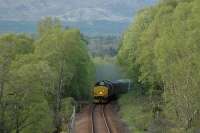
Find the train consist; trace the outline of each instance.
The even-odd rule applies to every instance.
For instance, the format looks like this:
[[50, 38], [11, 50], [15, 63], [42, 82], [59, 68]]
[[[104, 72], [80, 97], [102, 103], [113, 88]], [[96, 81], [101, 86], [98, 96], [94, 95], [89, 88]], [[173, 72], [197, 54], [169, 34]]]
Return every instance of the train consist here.
[[97, 82], [94, 87], [92, 91], [93, 101], [93, 103], [106, 103], [111, 100], [116, 98], [121, 94], [125, 93], [129, 91], [131, 87], [131, 83], [130, 80], [122, 80], [112, 81], [102, 80], [104, 81]]

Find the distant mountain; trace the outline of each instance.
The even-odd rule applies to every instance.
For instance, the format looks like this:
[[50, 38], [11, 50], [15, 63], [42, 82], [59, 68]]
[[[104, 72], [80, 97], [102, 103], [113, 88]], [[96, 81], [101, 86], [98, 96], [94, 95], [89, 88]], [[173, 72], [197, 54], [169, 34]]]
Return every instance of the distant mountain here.
[[[131, 20], [136, 11], [146, 6], [154, 4], [156, 0], [0, 0], [0, 33], [5, 32], [11, 31], [20, 32], [18, 31], [26, 32], [28, 31], [33, 32], [35, 31], [36, 23], [37, 21], [46, 16], [59, 17], [63, 22], [63, 23], [69, 26], [78, 27], [84, 32], [91, 34], [102, 32], [110, 34], [114, 33], [117, 34], [123, 31], [124, 29]], [[24, 30], [26, 26], [29, 29]], [[6, 25], [12, 25], [9, 27]]]
[[63, 20], [70, 21], [94, 21], [98, 20], [119, 21], [129, 21], [131, 18], [134, 12], [143, 7], [147, 5], [150, 5], [156, 1], [157, 0], [83, 0], [30, 0], [0, 0], [0, 20], [21, 20], [36, 21], [40, 19], [45, 16], [55, 16], [62, 18]]
[[124, 16], [116, 15], [111, 12], [106, 10], [107, 9], [97, 8], [77, 8], [79, 9], [74, 9], [70, 10], [64, 14], [59, 16], [58, 17], [62, 20], [68, 22], [85, 22], [102, 21], [110, 21], [117, 22], [117, 21], [119, 22], [130, 21], [130, 18], [126, 16]]

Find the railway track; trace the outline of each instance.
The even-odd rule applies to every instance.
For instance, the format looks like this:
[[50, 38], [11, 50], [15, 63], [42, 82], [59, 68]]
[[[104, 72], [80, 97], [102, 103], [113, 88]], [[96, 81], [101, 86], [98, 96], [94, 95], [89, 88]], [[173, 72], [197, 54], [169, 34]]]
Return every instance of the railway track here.
[[99, 105], [93, 105], [91, 115], [91, 126], [92, 126], [91, 130], [93, 130], [90, 132], [95, 133], [112, 133], [108, 120], [108, 119], [105, 112], [106, 105], [101, 105], [101, 104]]

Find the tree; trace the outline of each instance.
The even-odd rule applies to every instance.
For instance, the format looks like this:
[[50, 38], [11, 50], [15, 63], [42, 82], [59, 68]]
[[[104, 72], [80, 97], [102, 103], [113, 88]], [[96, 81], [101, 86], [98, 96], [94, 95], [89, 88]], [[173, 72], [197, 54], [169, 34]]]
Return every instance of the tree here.
[[[16, 131], [16, 133], [23, 132], [51, 132], [53, 129], [52, 118], [50, 109], [47, 101], [45, 97], [47, 84], [51, 84], [51, 79], [53, 75], [50, 75], [51, 71], [48, 65], [44, 62], [39, 61], [39, 62], [35, 61], [32, 56], [28, 56], [20, 58], [20, 59], [13, 62], [10, 73], [11, 80], [9, 81], [9, 85], [7, 91], [8, 95], [7, 99], [8, 103], [8, 109], [6, 113], [8, 118], [8, 121], [11, 122], [10, 129], [12, 131]], [[29, 61], [31, 60], [32, 62]]]
[[[60, 113], [62, 106], [62, 99], [69, 96], [73, 96], [75, 98], [79, 98], [77, 97], [83, 98], [88, 96], [89, 88], [91, 85], [92, 78], [91, 77], [91, 72], [92, 67], [91, 62], [85, 47], [85, 42], [82, 37], [81, 33], [75, 29], [65, 29], [62, 27], [54, 25], [50, 26], [55, 28], [47, 29], [47, 32], [42, 35], [39, 40], [35, 42], [35, 48], [36, 46], [35, 53], [39, 59], [47, 61], [52, 70], [53, 75], [54, 74], [52, 97], [51, 101], [53, 109], [54, 115], [54, 123], [56, 128], [56, 132], [59, 132], [61, 129], [61, 122]], [[80, 87], [85, 86], [84, 89]]]
[[7, 84], [10, 79], [9, 75], [8, 75], [12, 61], [16, 58], [17, 55], [21, 55], [29, 53], [33, 51], [33, 49], [32, 45], [33, 41], [30, 37], [24, 35], [6, 34], [8, 35], [1, 36], [0, 39], [0, 131], [3, 132], [9, 129], [4, 125], [6, 124], [4, 120], [5, 120], [6, 105], [5, 92]]
[[[135, 82], [138, 82], [141, 87], [151, 99], [153, 104], [161, 104], [161, 105], [165, 119], [167, 119], [175, 125], [178, 131], [182, 131], [183, 128], [185, 132], [193, 132], [200, 127], [196, 125], [200, 120], [198, 99], [200, 98], [199, 87], [199, 69], [200, 71], [199, 60], [200, 57], [199, 52], [199, 14], [200, 8], [198, 0], [185, 0], [181, 1], [177, 0], [166, 0], [151, 8], [147, 8], [140, 12], [135, 21], [129, 28], [129, 30], [124, 34], [121, 47], [118, 56], [119, 61]], [[174, 129], [169, 129], [169, 132], [174, 132]], [[154, 106], [152, 106], [152, 107], [154, 111]]]
[[[46, 18], [39, 23], [39, 36], [34, 40], [30, 37], [24, 34], [8, 34], [0, 36], [0, 132], [3, 133], [11, 132], [22, 133], [36, 132], [40, 133], [49, 132], [60, 132], [67, 129], [62, 128], [63, 124], [69, 119], [70, 111], [75, 103], [68, 97], [72, 97], [75, 99], [88, 99], [90, 86], [93, 80], [92, 71], [93, 73], [93, 65], [88, 54], [86, 47], [86, 42], [79, 30], [73, 29], [66, 29], [62, 26], [60, 21], [57, 19]], [[68, 113], [67, 117], [62, 118], [64, 113]]]

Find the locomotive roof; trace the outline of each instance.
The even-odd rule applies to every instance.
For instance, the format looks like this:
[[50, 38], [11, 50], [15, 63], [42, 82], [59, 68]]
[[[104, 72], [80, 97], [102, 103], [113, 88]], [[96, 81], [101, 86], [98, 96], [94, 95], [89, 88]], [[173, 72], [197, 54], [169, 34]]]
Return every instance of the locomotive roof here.
[[124, 83], [131, 83], [130, 79], [121, 79], [119, 80], [112, 81], [106, 80], [104, 80], [96, 82], [96, 85], [100, 85], [111, 84]]
[[107, 80], [102, 80], [104, 81], [99, 81], [95, 84], [97, 85], [101, 85], [112, 84], [112, 82]]

